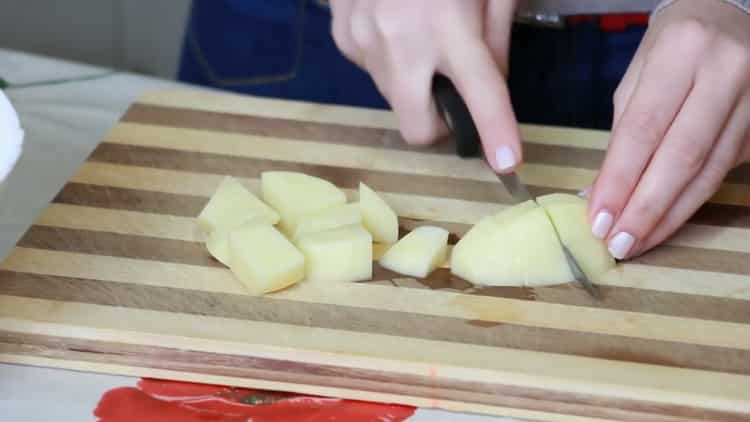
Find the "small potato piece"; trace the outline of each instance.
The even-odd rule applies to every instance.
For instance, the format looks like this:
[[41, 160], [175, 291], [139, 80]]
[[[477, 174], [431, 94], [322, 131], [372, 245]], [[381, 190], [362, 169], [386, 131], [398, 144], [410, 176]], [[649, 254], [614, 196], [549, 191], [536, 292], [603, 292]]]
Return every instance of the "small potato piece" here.
[[207, 234], [222, 226], [227, 227], [236, 227], [252, 217], [261, 216], [271, 225], [277, 224], [280, 218], [279, 214], [246, 189], [241, 183], [232, 177], [227, 176], [223, 179], [218, 188], [200, 214], [197, 219], [200, 228]]
[[205, 243], [208, 250], [211, 255], [220, 262], [227, 266], [230, 266], [230, 258], [229, 237], [231, 232], [244, 225], [253, 223], [264, 224], [269, 224], [267, 218], [258, 216], [249, 219], [241, 225], [235, 227], [225, 226], [219, 226], [209, 234]]
[[557, 230], [562, 241], [568, 248], [585, 274], [592, 280], [611, 269], [616, 265], [614, 260], [603, 241], [593, 236], [587, 218], [587, 202], [582, 198], [567, 194], [551, 194], [537, 198], [538, 202], [544, 207]]
[[344, 192], [326, 180], [301, 173], [277, 171], [271, 171], [262, 173], [262, 187], [263, 199], [281, 215], [281, 222], [280, 227], [284, 233], [291, 236], [295, 233], [297, 224], [301, 221], [304, 216], [336, 206], [346, 204], [346, 197]]
[[298, 224], [293, 238], [297, 239], [304, 235], [314, 233], [330, 230], [341, 227], [352, 225], [360, 225], [362, 218], [358, 203], [352, 203], [334, 207], [308, 215], [301, 217], [301, 221]]
[[372, 238], [369, 232], [360, 225], [352, 225], [327, 231], [308, 234], [301, 236], [295, 244], [304, 255], [306, 262], [306, 281], [331, 283], [360, 281], [372, 278], [372, 261], [373, 257]]
[[397, 273], [418, 278], [424, 278], [445, 262], [447, 255], [447, 244], [449, 232], [443, 228], [431, 226], [422, 226], [415, 229], [402, 238], [385, 253], [379, 261], [381, 266]]
[[251, 294], [258, 295], [275, 291], [285, 288], [298, 282], [304, 278], [305, 258], [277, 229], [270, 225], [256, 222], [251, 222], [231, 232], [229, 236], [230, 268], [235, 275], [247, 288]]
[[374, 242], [395, 243], [398, 239], [398, 218], [396, 214], [388, 204], [373, 190], [363, 183], [359, 184], [359, 196], [363, 225], [372, 235]]

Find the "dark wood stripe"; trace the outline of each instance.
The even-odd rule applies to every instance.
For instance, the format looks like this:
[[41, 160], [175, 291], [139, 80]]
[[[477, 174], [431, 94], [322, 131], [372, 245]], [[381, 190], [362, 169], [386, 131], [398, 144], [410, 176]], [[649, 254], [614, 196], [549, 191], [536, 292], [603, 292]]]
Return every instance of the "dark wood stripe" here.
[[[320, 123], [297, 120], [244, 115], [140, 104], [135, 104], [125, 114], [122, 121], [127, 122], [231, 133], [274, 137], [327, 143], [355, 145], [450, 155], [455, 153], [455, 145], [452, 139], [445, 138], [428, 147], [417, 147], [407, 145], [397, 131], [388, 129], [366, 128], [330, 123]], [[606, 153], [602, 150], [533, 143], [527, 141], [524, 145], [524, 154], [525, 162], [598, 170]], [[726, 179], [729, 183], [750, 184], [750, 165], [743, 165], [731, 172]]]
[[407, 150], [446, 155], [455, 154], [455, 144], [448, 137], [429, 146], [409, 146], [396, 130], [375, 128], [358, 127], [332, 123], [309, 122], [297, 120], [195, 110], [140, 104], [136, 104], [130, 107], [122, 119], [123, 122], [155, 125], [181, 128], [270, 137], [325, 143], [375, 147], [402, 150]]
[[59, 301], [66, 301], [245, 320], [266, 321], [297, 326], [306, 326], [470, 344], [573, 355], [667, 366], [743, 374], [750, 374], [750, 351], [745, 350], [589, 333], [566, 330], [516, 325], [508, 323], [480, 326], [463, 319], [372, 309], [364, 311], [360, 308], [337, 305], [306, 303], [267, 297], [212, 293], [188, 290], [62, 277], [52, 277], [4, 271], [0, 271], [0, 294]]
[[361, 181], [366, 183], [375, 189], [386, 189], [391, 192], [402, 193], [418, 193], [431, 196], [497, 203], [510, 203], [511, 199], [499, 182], [487, 182], [457, 179], [445, 177], [412, 175], [302, 163], [231, 156], [116, 144], [103, 143], [92, 153], [90, 160], [96, 162], [213, 174], [230, 175], [237, 177], [259, 178], [264, 171], [297, 171], [323, 178], [342, 188], [356, 189]]
[[[361, 180], [376, 189], [395, 193], [416, 194], [473, 201], [503, 204], [513, 203], [512, 199], [499, 182], [481, 181], [432, 176], [412, 175], [328, 166], [267, 160], [144, 147], [103, 143], [91, 155], [90, 160], [95, 162], [214, 174], [226, 174], [238, 177], [259, 178], [262, 172], [273, 170], [298, 171], [324, 178], [343, 188], [355, 189]], [[690, 221], [695, 223], [746, 228], [750, 228], [750, 207], [745, 207], [717, 204], [707, 204]], [[533, 195], [541, 195], [554, 192], [575, 193], [574, 191], [536, 186], [528, 186]]]
[[[404, 280], [408, 278], [384, 269], [375, 263], [372, 282], [387, 281], [401, 287], [456, 291], [469, 294], [527, 300], [587, 307], [598, 307], [645, 313], [743, 323], [750, 323], [750, 301], [706, 296], [654, 291], [613, 286], [601, 286], [606, 299], [602, 302], [593, 301], [576, 285], [531, 288], [511, 287], [500, 287], [476, 288], [470, 283], [452, 274], [449, 269], [438, 269], [424, 279]], [[214, 267], [222, 267], [219, 263], [210, 257], [202, 243], [109, 233], [38, 226], [33, 226], [18, 243], [21, 247], [148, 260]], [[712, 251], [707, 251], [704, 260], [723, 271], [741, 261], [746, 266], [750, 266], [749, 260], [738, 259], [727, 264], [721, 255], [711, 258]], [[675, 258], [668, 253], [664, 261], [671, 262], [679, 268], [684, 268], [687, 262], [699, 261], [694, 257], [702, 252], [689, 251], [680, 262], [669, 261]], [[680, 255], [679, 248], [674, 255]]]
[[176, 371], [184, 373], [233, 377], [254, 381], [260, 380], [290, 383], [300, 386], [323, 386], [362, 392], [382, 393], [436, 400], [446, 400], [561, 414], [613, 419], [627, 421], [692, 422], [710, 420], [720, 422], [749, 420], [750, 415], [710, 410], [687, 406], [666, 405], [642, 401], [628, 400], [507, 385], [497, 382], [472, 382], [424, 376], [408, 375], [381, 370], [368, 370], [330, 365], [312, 364], [283, 360], [204, 352], [62, 337], [0, 332], [0, 352], [54, 359], [118, 364], [130, 367]]
[[143, 212], [186, 217], [197, 217], [208, 201], [207, 197], [149, 191], [74, 183], [67, 183], [52, 201], [56, 203]]
[[166, 262], [212, 267], [222, 267], [222, 265], [210, 257], [202, 243], [111, 233], [41, 226], [32, 226], [17, 243], [19, 247], [79, 253]]

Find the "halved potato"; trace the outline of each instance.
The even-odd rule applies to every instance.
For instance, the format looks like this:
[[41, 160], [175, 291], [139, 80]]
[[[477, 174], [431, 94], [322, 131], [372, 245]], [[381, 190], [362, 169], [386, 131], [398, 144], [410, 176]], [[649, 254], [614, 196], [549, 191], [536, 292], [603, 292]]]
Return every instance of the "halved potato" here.
[[518, 205], [507, 209], [495, 216], [483, 219], [462, 238], [454, 248], [451, 259], [451, 272], [475, 284], [494, 286], [534, 286], [560, 284], [571, 281], [573, 278], [553, 226], [543, 209], [532, 202]]
[[198, 224], [203, 231], [208, 234], [220, 227], [235, 227], [254, 217], [262, 217], [271, 225], [278, 223], [280, 218], [279, 214], [246, 189], [240, 182], [232, 177], [227, 176], [222, 181], [213, 195], [197, 218]]
[[536, 199], [544, 207], [557, 230], [563, 243], [567, 246], [583, 271], [589, 278], [593, 279], [615, 266], [615, 261], [603, 241], [593, 236], [587, 218], [587, 201], [577, 196], [566, 194], [549, 194]]
[[331, 230], [303, 235], [296, 241], [296, 245], [305, 256], [306, 266], [306, 281], [313, 282], [354, 282], [372, 278], [372, 261], [373, 257], [372, 238], [369, 232], [360, 225], [350, 225]]
[[305, 258], [284, 235], [271, 225], [257, 222], [252, 222], [232, 231], [229, 236], [230, 268], [235, 275], [247, 288], [250, 293], [258, 295], [275, 291], [285, 288], [298, 282], [304, 278], [305, 272]]
[[447, 244], [449, 232], [443, 228], [431, 226], [422, 226], [413, 230], [401, 239], [386, 252], [379, 260], [381, 266], [397, 273], [414, 277], [423, 278], [444, 263], [447, 257]]
[[276, 171], [262, 173], [262, 187], [263, 199], [281, 215], [281, 221], [280, 228], [288, 235], [293, 235], [298, 224], [304, 216], [336, 206], [346, 204], [346, 198], [345, 193], [328, 181], [301, 173]]
[[398, 239], [398, 218], [396, 214], [388, 204], [373, 190], [363, 183], [359, 184], [359, 196], [360, 208], [362, 215], [362, 221], [365, 227], [372, 235], [374, 242], [395, 243]]

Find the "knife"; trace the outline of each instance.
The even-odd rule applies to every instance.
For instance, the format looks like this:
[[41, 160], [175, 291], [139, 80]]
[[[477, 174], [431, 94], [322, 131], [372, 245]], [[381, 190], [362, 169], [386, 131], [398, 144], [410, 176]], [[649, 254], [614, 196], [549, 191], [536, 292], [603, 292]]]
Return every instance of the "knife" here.
[[[455, 138], [457, 155], [463, 158], [482, 156], [479, 134], [468, 108], [450, 79], [438, 73], [433, 79], [432, 92], [438, 111], [448, 127], [453, 133]], [[597, 286], [590, 281], [556, 231], [557, 237], [560, 243], [569, 266], [574, 277], [583, 287], [586, 292], [595, 299], [601, 300], [602, 296]], [[515, 172], [496, 175], [515, 201], [519, 203], [534, 199]]]

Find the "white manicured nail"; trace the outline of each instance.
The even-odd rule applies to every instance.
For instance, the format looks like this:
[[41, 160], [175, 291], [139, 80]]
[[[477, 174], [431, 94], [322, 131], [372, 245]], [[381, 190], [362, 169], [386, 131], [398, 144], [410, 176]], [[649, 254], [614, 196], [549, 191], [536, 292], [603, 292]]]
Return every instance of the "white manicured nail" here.
[[592, 234], [599, 239], [603, 239], [607, 235], [611, 228], [614, 220], [613, 215], [606, 211], [600, 211], [595, 218], [592, 227]]
[[516, 160], [513, 151], [509, 147], [505, 146], [500, 146], [496, 151], [496, 165], [499, 170], [504, 170], [512, 168], [516, 165]]
[[631, 234], [624, 232], [620, 232], [612, 238], [612, 239], [609, 243], [609, 250], [612, 255], [617, 259], [622, 259], [626, 257], [635, 243], [635, 238]]
[[582, 198], [588, 198], [589, 194], [591, 193], [592, 187], [590, 186], [579, 191], [577, 195]]

